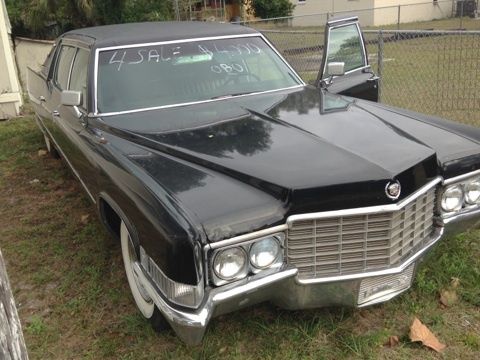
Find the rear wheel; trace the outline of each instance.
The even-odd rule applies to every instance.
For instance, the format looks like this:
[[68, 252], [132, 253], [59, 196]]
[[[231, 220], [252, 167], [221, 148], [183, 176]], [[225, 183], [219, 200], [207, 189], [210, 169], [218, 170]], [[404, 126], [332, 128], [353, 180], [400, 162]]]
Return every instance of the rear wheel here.
[[135, 264], [139, 264], [139, 260], [130, 235], [124, 221], [121, 222], [120, 234], [122, 253], [125, 269], [129, 285], [137, 307], [145, 318], [149, 320], [153, 328], [157, 331], [162, 331], [170, 327], [169, 325], [148, 294], [140, 279], [135, 272], [134, 269]]

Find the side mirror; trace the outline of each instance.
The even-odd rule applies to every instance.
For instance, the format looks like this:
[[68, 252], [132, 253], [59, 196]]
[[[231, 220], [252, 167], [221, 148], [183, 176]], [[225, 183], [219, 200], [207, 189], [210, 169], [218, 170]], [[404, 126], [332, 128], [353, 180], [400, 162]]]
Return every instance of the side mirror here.
[[61, 104], [67, 106], [80, 106], [82, 103], [82, 92], [78, 91], [65, 90], [61, 92]]
[[345, 63], [343, 62], [331, 62], [327, 64], [327, 72], [328, 76], [332, 77], [333, 76], [343, 76], [345, 73]]

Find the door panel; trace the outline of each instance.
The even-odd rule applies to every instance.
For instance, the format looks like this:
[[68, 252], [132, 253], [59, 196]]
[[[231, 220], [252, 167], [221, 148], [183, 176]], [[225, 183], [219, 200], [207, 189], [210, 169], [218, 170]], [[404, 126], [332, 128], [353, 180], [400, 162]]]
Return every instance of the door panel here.
[[[365, 46], [363, 36], [358, 23], [358, 18], [355, 17], [333, 20], [327, 23], [325, 31], [325, 41], [323, 59], [320, 73], [317, 82], [320, 87], [325, 88], [332, 92], [373, 101], [378, 101], [378, 79], [372, 71], [369, 64]], [[328, 72], [328, 63], [344, 63], [344, 75], [338, 76], [331, 76]]]
[[[92, 163], [87, 157], [91, 150], [88, 145], [91, 134], [85, 129], [86, 117], [86, 101], [87, 97], [86, 88], [88, 63], [89, 51], [85, 49], [67, 45], [63, 45], [59, 57], [53, 78], [52, 97], [52, 124], [50, 130], [55, 141], [69, 164], [80, 181], [94, 201], [95, 175], [93, 169]], [[63, 90], [73, 90], [82, 92], [82, 104], [78, 107], [62, 105], [61, 100], [61, 94]]]

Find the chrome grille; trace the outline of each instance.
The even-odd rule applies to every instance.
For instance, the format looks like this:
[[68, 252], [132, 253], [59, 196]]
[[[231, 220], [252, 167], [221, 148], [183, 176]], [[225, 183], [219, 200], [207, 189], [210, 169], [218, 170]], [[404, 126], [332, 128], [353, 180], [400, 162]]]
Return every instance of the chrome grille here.
[[400, 210], [380, 213], [341, 216], [315, 219], [293, 221], [290, 225], [287, 233], [286, 250], [287, 263], [296, 266], [299, 271], [299, 278], [315, 278], [365, 272], [385, 269], [397, 265], [427, 244], [433, 231], [433, 221], [435, 197], [435, 187], [408, 204]]

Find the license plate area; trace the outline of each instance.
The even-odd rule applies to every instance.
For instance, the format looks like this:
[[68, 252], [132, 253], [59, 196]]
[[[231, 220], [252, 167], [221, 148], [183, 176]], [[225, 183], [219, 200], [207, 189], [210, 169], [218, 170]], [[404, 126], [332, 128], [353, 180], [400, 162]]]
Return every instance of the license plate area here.
[[414, 272], [415, 264], [412, 264], [402, 272], [397, 274], [384, 275], [363, 279], [361, 282], [357, 302], [358, 306], [365, 306], [386, 301], [411, 287]]

